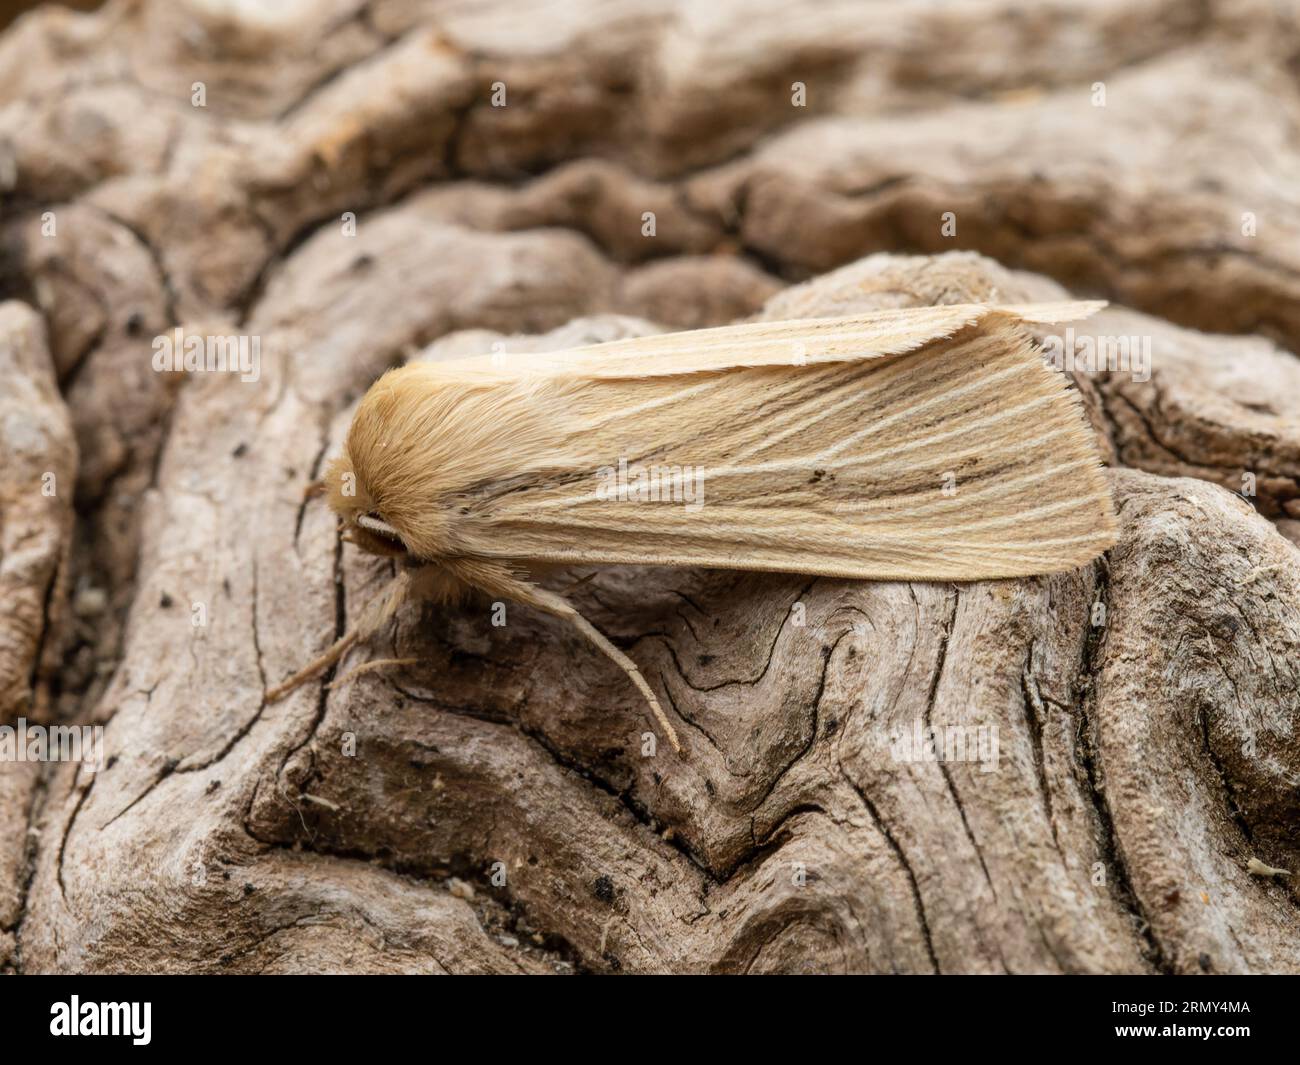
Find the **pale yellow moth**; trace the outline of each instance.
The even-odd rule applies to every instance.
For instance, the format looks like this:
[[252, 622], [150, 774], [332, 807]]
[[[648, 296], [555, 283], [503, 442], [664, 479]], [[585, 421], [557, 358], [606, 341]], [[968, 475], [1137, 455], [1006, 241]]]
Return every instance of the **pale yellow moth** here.
[[[888, 311], [836, 319], [759, 323], [625, 340], [561, 352], [416, 363], [386, 373], [364, 396], [326, 479], [330, 502], [353, 542], [374, 554], [403, 557], [412, 563], [328, 652], [268, 694], [275, 699], [332, 665], [357, 641], [367, 638], [410, 596], [450, 602], [473, 590], [524, 603], [565, 618], [628, 673], [676, 750], [678, 735], [636, 665], [557, 593], [533, 583], [538, 570], [554, 564], [632, 564], [764, 570], [859, 579], [966, 581], [1050, 573], [1085, 565], [1115, 542], [1115, 516], [1093, 434], [1065, 377], [1046, 365], [1024, 324], [1077, 320], [1102, 305], [1078, 302], [1016, 306], [959, 305]], [[637, 492], [627, 490], [625, 470], [638, 473]]]

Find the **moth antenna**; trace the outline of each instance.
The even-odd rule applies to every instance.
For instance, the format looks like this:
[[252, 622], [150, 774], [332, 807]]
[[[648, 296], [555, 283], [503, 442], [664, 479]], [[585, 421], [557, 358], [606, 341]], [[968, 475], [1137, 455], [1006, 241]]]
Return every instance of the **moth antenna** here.
[[327, 491], [327, 487], [326, 482], [322, 479], [316, 479], [311, 481], [304, 487], [303, 494], [304, 502], [322, 495]]
[[529, 601], [555, 615], [566, 619], [583, 635], [626, 673], [647, 701], [655, 719], [663, 730], [675, 753], [682, 754], [682, 748], [676, 731], [664, 712], [654, 693], [633, 660], [618, 648], [580, 613], [572, 604], [558, 594], [538, 587], [530, 590]]

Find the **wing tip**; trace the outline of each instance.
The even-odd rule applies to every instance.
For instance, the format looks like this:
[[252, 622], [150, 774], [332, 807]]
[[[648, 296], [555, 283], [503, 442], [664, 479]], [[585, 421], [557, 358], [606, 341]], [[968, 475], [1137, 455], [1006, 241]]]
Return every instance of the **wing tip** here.
[[1035, 324], [1055, 324], [1076, 321], [1088, 318], [1109, 306], [1109, 301], [1102, 299], [1092, 300], [1068, 300], [1015, 304], [997, 304], [988, 306], [988, 311], [1009, 314], [1023, 322]]

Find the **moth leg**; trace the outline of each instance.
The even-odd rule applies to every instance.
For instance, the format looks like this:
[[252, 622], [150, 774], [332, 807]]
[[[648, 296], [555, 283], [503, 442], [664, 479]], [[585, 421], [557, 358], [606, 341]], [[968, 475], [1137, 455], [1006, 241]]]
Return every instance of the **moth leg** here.
[[636, 664], [597, 629], [562, 595], [539, 587], [512, 573], [506, 566], [488, 560], [458, 559], [447, 563], [462, 581], [481, 590], [527, 604], [567, 620], [589, 641], [624, 671], [643, 696], [675, 752], [681, 755], [682, 749], [677, 733]]
[[322, 673], [338, 662], [355, 643], [367, 639], [395, 614], [410, 593], [411, 578], [409, 573], [403, 572], [393, 579], [364, 609], [357, 623], [332, 644], [327, 650], [300, 670], [266, 692], [266, 701], [272, 704]]
[[635, 663], [562, 597], [542, 589], [536, 590], [552, 602], [537, 602], [539, 606], [551, 613], [566, 619], [593, 644], [614, 662], [622, 668], [647, 701], [655, 718], [665, 733], [674, 751], [681, 755], [682, 750], [678, 736], [656, 697]]
[[266, 691], [266, 703], [274, 703], [325, 671], [339, 661], [358, 639], [358, 631], [354, 628], [335, 641], [328, 649], [297, 672]]
[[330, 682], [327, 686], [330, 690], [345, 686], [364, 674], [381, 670], [418, 664], [421, 659], [413, 657], [395, 658], [374, 659], [363, 663], [349, 670], [345, 675]]

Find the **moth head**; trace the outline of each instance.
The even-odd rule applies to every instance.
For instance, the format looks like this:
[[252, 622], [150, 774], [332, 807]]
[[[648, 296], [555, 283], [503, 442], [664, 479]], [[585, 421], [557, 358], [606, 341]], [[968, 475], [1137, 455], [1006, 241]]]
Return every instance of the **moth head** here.
[[357, 475], [350, 457], [346, 452], [331, 463], [325, 478], [330, 506], [341, 519], [349, 539], [366, 552], [387, 557], [405, 556], [409, 552], [400, 530], [388, 521], [362, 478]]

